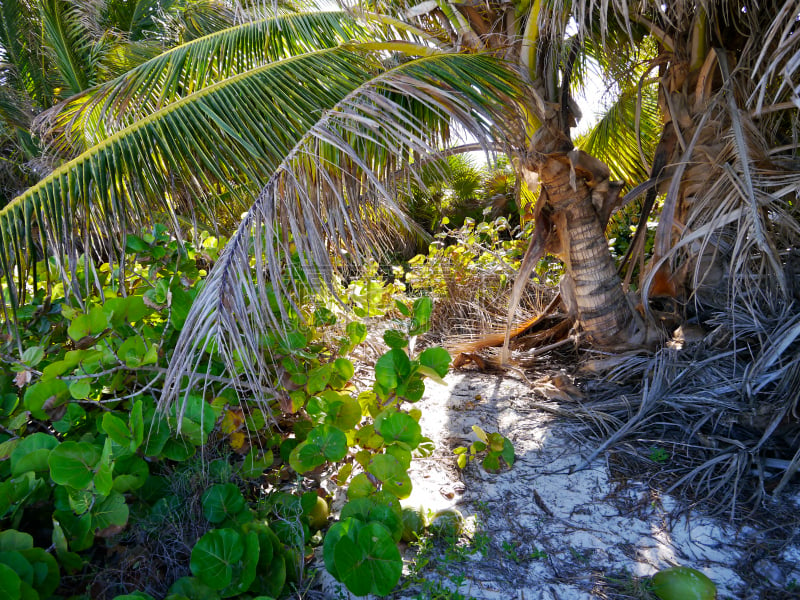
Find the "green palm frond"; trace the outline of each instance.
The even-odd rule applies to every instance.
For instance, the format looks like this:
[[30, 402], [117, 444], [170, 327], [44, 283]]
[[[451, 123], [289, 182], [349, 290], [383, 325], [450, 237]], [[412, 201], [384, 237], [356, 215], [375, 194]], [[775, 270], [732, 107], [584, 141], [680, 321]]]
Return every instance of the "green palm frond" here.
[[94, 38], [86, 28], [81, 17], [80, 5], [62, 0], [40, 0], [42, 24], [45, 42], [51, 54], [60, 79], [66, 87], [64, 96], [70, 96], [81, 92], [95, 83], [93, 79], [93, 67], [96, 61], [93, 50]]
[[[61, 261], [62, 277], [71, 283], [73, 295], [81, 295], [73, 274], [82, 247], [105, 247], [112, 262], [122, 263], [125, 232], [157, 220], [176, 220], [176, 191], [185, 185], [196, 195], [194, 200], [200, 213], [210, 208], [209, 197], [227, 190], [233, 199], [223, 207], [232, 217], [250, 202], [242, 196], [256, 184], [267, 181], [288, 154], [333, 106], [384, 70], [374, 55], [336, 47], [268, 64], [203, 89], [161, 109], [116, 134], [61, 167], [0, 211], [0, 268], [8, 286], [11, 306], [16, 305], [25, 289], [33, 249], [31, 235], [38, 230], [40, 251]], [[385, 175], [395, 171], [387, 156], [403, 156], [390, 141], [404, 131], [400, 125], [382, 124], [367, 136], [361, 134], [362, 123], [353, 141], [342, 131], [344, 142], [354, 148], [364, 169]], [[439, 62], [424, 62], [428, 67], [420, 84], [413, 83], [416, 61], [403, 66], [405, 90], [398, 83], [392, 91], [401, 95], [420, 94], [415, 85], [438, 98], [443, 91], [431, 82], [429, 72]], [[464, 100], [484, 104], [487, 98], [469, 83], [494, 76], [477, 70], [462, 82]], [[515, 93], [512, 80], [497, 77], [498, 95]], [[327, 144], [319, 151], [336, 167], [336, 145]], [[403, 110], [408, 124], [419, 122], [407, 105]], [[422, 141], [426, 132], [420, 126], [411, 133]], [[446, 82], [453, 76], [442, 70], [439, 77]], [[395, 108], [404, 103], [383, 98]], [[17, 284], [9, 276], [17, 272]], [[74, 235], [76, 224], [80, 224], [78, 236]]]
[[52, 103], [53, 91], [45, 65], [46, 61], [42, 55], [39, 16], [28, 3], [17, 0], [4, 0], [0, 5], [0, 45], [5, 49], [5, 60], [13, 67], [14, 73], [10, 80], [5, 80], [4, 84], [11, 83], [17, 90], [22, 91], [30, 98], [31, 103], [39, 107], [47, 107]]
[[271, 390], [272, 381], [269, 339], [282, 333], [288, 321], [284, 302], [291, 298], [294, 280], [287, 280], [284, 270], [296, 255], [312, 287], [330, 285], [344, 255], [351, 261], [362, 261], [380, 248], [384, 228], [376, 227], [375, 218], [405, 222], [405, 216], [395, 200], [397, 190], [391, 186], [393, 171], [383, 167], [393, 161], [371, 162], [373, 154], [358, 151], [359, 146], [378, 146], [401, 163], [409, 156], [433, 153], [444, 140], [427, 135], [427, 124], [407, 109], [409, 103], [396, 100], [411, 98], [445, 120], [453, 120], [476, 139], [485, 141], [492, 135], [503, 137], [494, 124], [512, 128], [522, 126], [521, 116], [512, 119], [508, 107], [520, 102], [518, 76], [487, 55], [439, 55], [404, 64], [365, 83], [343, 99], [317, 122], [281, 163], [262, 190], [206, 280], [202, 292], [195, 300], [172, 358], [160, 401], [163, 409], [181, 393], [185, 375], [202, 378], [205, 351], [211, 343], [231, 371], [241, 365], [247, 389]]
[[[259, 181], [265, 182], [286, 154], [318, 119], [348, 93], [380, 72], [380, 66], [367, 55], [339, 48], [315, 52], [256, 68], [196, 92], [158, 111], [103, 141], [56, 171], [0, 211], [0, 267], [7, 279], [17, 266], [23, 283], [28, 262], [24, 249], [34, 221], [50, 236], [39, 241], [45, 254], [69, 257], [72, 267], [79, 251], [70, 233], [74, 223], [84, 223], [83, 242], [110, 247], [111, 253], [121, 252], [120, 236], [132, 227], [140, 227], [161, 215], [174, 215], [177, 210], [170, 195], [176, 190], [175, 180], [185, 182], [197, 196], [198, 210], [208, 208], [206, 190], [235, 190]], [[13, 304], [18, 296], [14, 284], [9, 285]], [[238, 208], [232, 203], [225, 208], [234, 211]]]
[[132, 41], [140, 41], [147, 32], [151, 34], [157, 31], [157, 19], [159, 10], [163, 10], [161, 0], [106, 0], [102, 17], [101, 30], [115, 29], [121, 31], [127, 32]]
[[655, 86], [648, 86], [643, 89], [639, 121], [640, 139], [637, 141], [636, 130], [638, 95], [636, 89], [628, 89], [618, 97], [592, 129], [576, 141], [576, 146], [606, 163], [609, 167], [613, 178], [632, 184], [644, 182], [650, 177], [648, 165], [642, 164], [638, 148], [641, 141], [645, 155], [651, 158], [660, 134], [661, 122]]
[[[218, 0], [193, 0], [189, 2], [173, 3], [167, 11], [162, 10], [158, 20], [160, 35], [171, 38], [170, 46], [185, 43], [223, 30], [241, 22], [237, 15], [237, 11], [231, 7], [229, 3]], [[257, 19], [251, 18], [245, 20], [252, 21]]]
[[214, 83], [272, 61], [322, 48], [329, 48], [364, 35], [363, 31], [347, 13], [336, 11], [281, 16], [239, 25], [178, 46], [136, 67], [122, 76], [72, 99], [64, 107], [57, 107], [40, 117], [39, 128], [49, 129], [54, 148], [64, 153], [70, 150], [81, 152], [141, 118]]

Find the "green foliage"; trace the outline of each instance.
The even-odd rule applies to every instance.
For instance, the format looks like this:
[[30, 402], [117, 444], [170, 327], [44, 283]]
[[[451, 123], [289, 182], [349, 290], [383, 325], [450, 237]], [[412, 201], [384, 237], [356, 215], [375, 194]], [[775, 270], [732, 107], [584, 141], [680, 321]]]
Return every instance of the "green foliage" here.
[[[354, 593], [388, 594], [397, 584], [403, 567], [398, 545], [405, 529], [399, 500], [412, 492], [408, 471], [413, 455], [426, 452], [432, 442], [421, 433], [418, 410], [408, 407], [422, 397], [426, 377], [441, 382], [450, 365], [449, 353], [438, 347], [415, 353], [416, 338], [429, 328], [433, 307], [431, 299], [399, 300], [396, 288], [371, 275], [369, 289], [382, 291], [363, 303], [365, 314], [400, 314], [384, 337], [388, 349], [376, 362], [373, 388], [359, 391], [354, 384], [355, 366], [346, 355], [366, 338], [366, 327], [357, 320], [340, 326], [336, 309], [286, 306], [287, 336], [272, 340], [268, 359], [286, 383], [281, 395], [264, 404], [232, 395], [216, 348], [209, 344], [206, 369], [219, 383], [188, 395], [182, 405], [160, 412], [150, 391], [163, 373], [193, 299], [203, 284], [204, 267], [216, 259], [217, 240], [203, 235], [189, 244], [178, 243], [159, 226], [151, 232], [126, 238], [131, 275], [125, 276], [103, 264], [96, 269], [105, 294], [85, 298], [81, 305], [68, 304], [57, 284], [51, 296], [37, 295], [19, 309], [22, 350], [16, 360], [9, 344], [1, 350], [6, 374], [0, 376], [0, 557], [0, 587], [9, 598], [51, 597], [64, 574], [80, 581], [81, 574], [101, 570], [99, 543], [129, 552], [121, 534], [128, 529], [155, 540], [187, 518], [196, 532], [182, 566], [193, 574], [133, 593], [129, 585], [117, 591], [131, 598], [161, 597], [181, 598], [278, 597], [302, 580], [303, 557], [323, 540], [326, 567]], [[347, 488], [348, 502], [326, 536], [311, 534], [329, 523], [327, 501], [314, 491], [320, 472], [336, 472], [336, 483]], [[48, 515], [52, 553], [33, 546], [33, 513]], [[246, 481], [263, 479], [274, 485], [290, 479], [296, 482], [295, 492], [261, 495]], [[364, 300], [356, 287], [342, 290], [353, 307]], [[80, 275], [87, 266], [84, 257], [74, 265]], [[418, 535], [425, 525], [411, 527]]]
[[670, 456], [669, 452], [663, 448], [656, 446], [651, 446], [649, 449], [649, 453], [648, 457], [650, 460], [659, 464], [665, 464], [669, 460]]
[[[415, 256], [406, 263], [402, 276], [409, 293], [429, 295], [437, 299], [437, 314], [432, 317], [435, 322], [447, 321], [448, 333], [474, 333], [466, 327], [460, 331], [458, 320], [453, 315], [465, 315], [465, 308], [478, 306], [485, 310], [507, 311], [507, 298], [530, 238], [531, 230], [512, 227], [507, 217], [500, 217], [492, 221], [465, 220], [464, 225], [457, 229], [446, 229], [437, 235], [426, 253]], [[545, 255], [535, 269], [531, 284], [551, 288], [557, 285], [563, 272], [563, 264], [552, 255]]]
[[501, 459], [509, 469], [514, 465], [515, 455], [513, 445], [508, 439], [497, 432], [487, 433], [477, 425], [473, 425], [472, 428], [478, 439], [471, 444], [469, 448], [461, 446], [454, 449], [453, 451], [457, 458], [457, 466], [462, 469], [482, 453], [486, 452], [482, 462], [483, 468], [489, 472], [499, 472], [501, 468]]
[[460, 228], [467, 220], [482, 221], [489, 212], [494, 216], [503, 215], [511, 221], [519, 222], [515, 200], [516, 177], [507, 159], [499, 157], [495, 164], [480, 166], [468, 155], [462, 154], [427, 162], [418, 171], [418, 185], [413, 186], [408, 208], [409, 213], [427, 232], [436, 233], [443, 226], [449, 224]]

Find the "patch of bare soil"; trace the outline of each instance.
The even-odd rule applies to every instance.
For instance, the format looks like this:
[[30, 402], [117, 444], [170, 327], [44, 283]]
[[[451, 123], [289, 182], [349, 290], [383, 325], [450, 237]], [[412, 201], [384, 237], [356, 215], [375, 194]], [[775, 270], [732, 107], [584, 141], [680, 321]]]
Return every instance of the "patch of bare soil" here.
[[[437, 449], [432, 456], [412, 461], [413, 494], [404, 504], [435, 511], [455, 507], [467, 518], [467, 532], [455, 547], [440, 539], [425, 551], [425, 567], [420, 567], [415, 546], [407, 549], [409, 577], [405, 589], [394, 593], [394, 599], [557, 600], [655, 598], [646, 588], [646, 578], [662, 568], [678, 565], [699, 569], [717, 584], [719, 599], [767, 599], [800, 598], [800, 539], [786, 539], [785, 530], [752, 524], [734, 526], [722, 518], [708, 516], [703, 509], [652, 489], [646, 482], [620, 477], [613, 453], [604, 453], [583, 469], [577, 470], [596, 447], [587, 445], [576, 421], [558, 415], [569, 407], [546, 399], [526, 382], [507, 376], [460, 372], [447, 376], [448, 387], [431, 384], [420, 404], [422, 432], [434, 441]], [[485, 472], [476, 460], [460, 472], [451, 449], [474, 442], [473, 424], [511, 439], [517, 456], [513, 468], [496, 475]], [[327, 598], [352, 598], [348, 593], [325, 573], [320, 561], [323, 595]], [[800, 503], [797, 495], [784, 497], [789, 506], [775, 507], [797, 513]], [[661, 456], [654, 455], [653, 466], [660, 469]]]

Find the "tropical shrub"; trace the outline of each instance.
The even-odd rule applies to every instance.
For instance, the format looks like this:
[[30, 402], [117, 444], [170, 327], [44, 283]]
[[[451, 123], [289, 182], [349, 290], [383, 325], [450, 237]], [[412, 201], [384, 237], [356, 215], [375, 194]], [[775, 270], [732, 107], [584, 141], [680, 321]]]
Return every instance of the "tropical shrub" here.
[[[340, 324], [335, 310], [311, 304], [301, 288], [293, 306], [284, 306], [286, 333], [268, 342], [279, 394], [264, 399], [246, 382], [244, 360], [238, 373], [226, 376], [217, 348], [210, 344], [205, 355], [206, 385], [164, 411], [157, 404], [159, 385], [191, 305], [217, 255], [219, 240], [204, 233], [190, 243], [180, 243], [158, 226], [148, 234], [127, 237], [126, 275], [103, 264], [95, 269], [102, 293], [68, 303], [60, 283], [26, 298], [17, 313], [19, 335], [3, 339], [0, 396], [0, 587], [11, 600], [77, 594], [94, 598], [165, 596], [171, 598], [277, 597], [301, 582], [305, 562], [328, 522], [327, 497], [320, 485], [322, 477], [346, 488], [347, 500], [339, 520], [324, 537], [324, 565], [354, 593], [388, 593], [398, 582], [403, 565], [397, 545], [403, 530], [399, 501], [411, 492], [408, 468], [413, 455], [431, 451], [431, 443], [420, 431], [419, 412], [405, 407], [421, 398], [426, 378], [442, 381], [451, 359], [441, 347], [414, 352], [416, 337], [428, 329], [433, 302], [426, 297], [408, 303], [391, 298], [398, 289], [381, 281], [374, 272], [341, 286], [345, 300], [366, 316], [392, 314], [401, 318], [383, 336], [388, 349], [376, 362], [372, 389], [358, 389], [353, 380], [355, 367], [347, 355], [366, 339], [367, 327], [358, 320]], [[38, 266], [54, 280], [59, 265], [51, 259]], [[67, 267], [82, 276], [88, 259], [84, 257]]]
[[[426, 254], [419, 254], [408, 261], [403, 276], [408, 292], [418, 294], [429, 294], [437, 299], [433, 322], [433, 329], [451, 334], [473, 335], [483, 326], [488, 327], [494, 316], [505, 314], [508, 294], [529, 241], [530, 230], [512, 226], [504, 216], [490, 221], [476, 221], [468, 217], [460, 228], [446, 229], [436, 235]], [[549, 303], [564, 267], [558, 259], [546, 254], [539, 262], [529, 283], [526, 301], [537, 305]]]

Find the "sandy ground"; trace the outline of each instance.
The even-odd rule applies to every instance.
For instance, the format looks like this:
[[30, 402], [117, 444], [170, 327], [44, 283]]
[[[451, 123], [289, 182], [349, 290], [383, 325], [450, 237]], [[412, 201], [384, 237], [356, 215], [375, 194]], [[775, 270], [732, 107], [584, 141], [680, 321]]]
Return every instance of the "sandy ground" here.
[[[642, 482], [614, 480], [607, 455], [602, 455], [586, 468], [575, 471], [593, 450], [576, 440], [577, 423], [529, 405], [548, 402], [527, 383], [508, 377], [462, 372], [449, 375], [447, 388], [430, 382], [424, 398], [416, 406], [422, 410], [422, 433], [434, 440], [437, 449], [431, 457], [415, 460], [412, 465], [413, 494], [404, 503], [433, 511], [456, 507], [467, 519], [468, 531], [463, 542], [468, 548], [476, 530], [489, 536], [481, 552], [461, 552], [462, 562], [447, 563], [448, 574], [431, 567], [421, 574], [437, 580], [438, 587], [453, 590], [452, 598], [483, 600], [579, 600], [593, 598], [647, 598], [632, 591], [630, 583], [668, 566], [688, 566], [700, 570], [717, 584], [719, 599], [794, 598], [800, 579], [800, 546], [788, 544], [780, 556], [760, 561], [757, 548], [769, 534], [751, 527], [735, 528], [722, 519], [705, 516], [698, 510], [682, 511], [676, 499], [655, 492]], [[512, 469], [499, 474], [488, 474], [476, 461], [461, 472], [456, 466], [452, 449], [475, 441], [472, 425], [504, 434], [515, 445], [516, 461]], [[325, 597], [347, 598], [351, 597], [325, 573], [321, 574]], [[393, 595], [395, 599], [438, 598], [417, 585]], [[413, 548], [407, 549], [407, 559], [413, 559]]]

